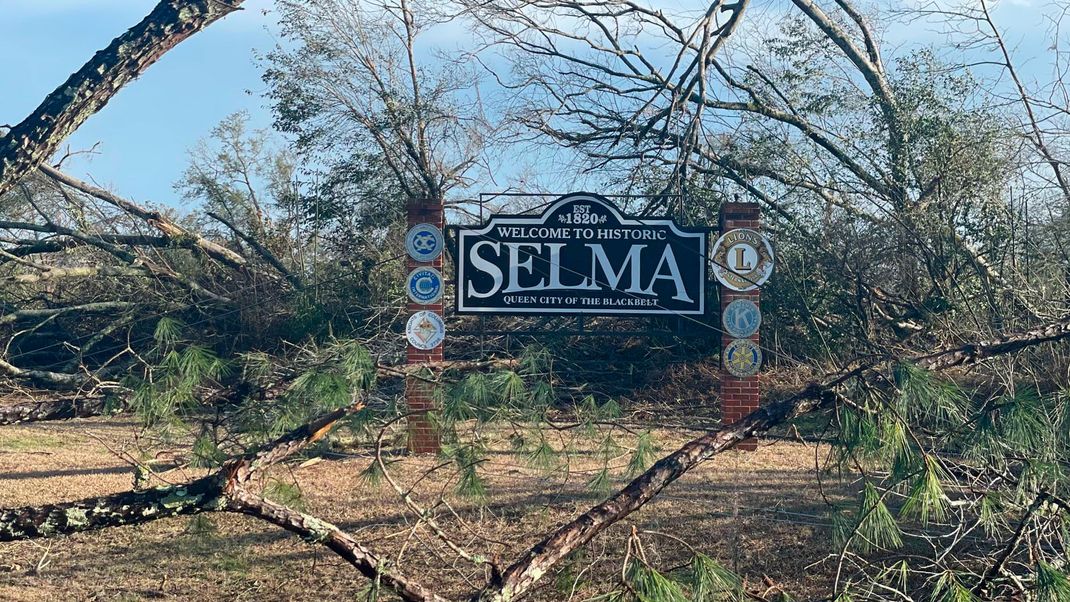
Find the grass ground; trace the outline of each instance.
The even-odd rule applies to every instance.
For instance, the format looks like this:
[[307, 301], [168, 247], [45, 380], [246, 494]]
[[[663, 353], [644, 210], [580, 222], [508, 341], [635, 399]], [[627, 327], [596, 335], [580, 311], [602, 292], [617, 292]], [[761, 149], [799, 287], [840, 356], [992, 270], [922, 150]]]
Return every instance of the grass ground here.
[[[648, 560], [665, 569], [686, 561], [690, 553], [676, 537], [740, 573], [757, 590], [782, 588], [797, 598], [829, 591], [831, 569], [821, 561], [832, 551], [832, 537], [813, 467], [815, 450], [811, 444], [765, 442], [756, 453], [728, 452], [693, 471], [637, 513], [625, 519], [544, 580], [531, 600], [580, 600], [611, 588], [619, 575], [624, 543], [633, 527], [642, 533]], [[243, 516], [214, 514], [157, 521], [143, 526], [112, 529], [52, 540], [0, 544], [0, 600], [317, 600], [354, 599], [367, 582], [330, 553], [269, 525]], [[482, 581], [482, 575], [459, 562], [423, 529], [418, 529], [391, 489], [369, 485], [360, 475], [370, 459], [356, 455], [290, 467], [272, 476], [281, 483], [298, 483], [305, 510], [348, 529], [378, 553], [393, 557], [407, 574], [437, 587], [442, 595], [460, 597]], [[131, 420], [109, 418], [0, 428], [0, 508], [72, 500], [130, 489], [134, 470], [115, 453], [130, 448], [137, 429]], [[596, 503], [600, 497], [585, 487], [597, 467], [580, 458], [568, 470], [550, 476], [531, 469], [505, 450], [491, 455], [482, 468], [489, 481], [489, 495], [483, 504], [460, 498], [448, 498], [468, 525], [445, 521], [460, 543], [509, 561], [551, 529]], [[407, 457], [393, 465], [392, 474], [407, 484], [439, 462], [433, 457]], [[453, 488], [444, 471], [436, 471], [416, 488], [426, 494]], [[658, 432], [658, 442], [664, 452], [685, 439], [680, 433]]]

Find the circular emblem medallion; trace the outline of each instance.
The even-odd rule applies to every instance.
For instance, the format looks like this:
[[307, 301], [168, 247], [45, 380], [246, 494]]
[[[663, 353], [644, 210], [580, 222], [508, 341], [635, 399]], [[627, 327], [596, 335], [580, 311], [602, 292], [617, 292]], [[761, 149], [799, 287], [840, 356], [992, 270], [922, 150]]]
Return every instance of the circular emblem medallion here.
[[754, 289], [765, 283], [773, 271], [774, 257], [771, 245], [767, 239], [757, 232], [747, 229], [734, 229], [723, 234], [715, 243], [712, 254], [713, 270], [716, 277], [721, 284], [736, 291], [746, 291]]
[[414, 347], [421, 350], [430, 350], [442, 343], [445, 335], [445, 326], [441, 317], [432, 311], [422, 310], [414, 313], [408, 320], [406, 326], [406, 334], [408, 342]]
[[406, 248], [408, 253], [413, 259], [423, 262], [429, 262], [435, 260], [443, 251], [443, 236], [440, 229], [430, 224], [424, 223], [413, 226], [406, 235]]
[[748, 299], [736, 299], [728, 304], [722, 314], [722, 323], [725, 330], [730, 336], [741, 339], [749, 337], [757, 332], [761, 323], [761, 315], [758, 305]]
[[411, 271], [406, 279], [408, 296], [413, 302], [421, 304], [429, 304], [437, 302], [442, 296], [443, 282], [440, 272], [432, 267], [418, 267]]
[[758, 374], [762, 361], [762, 352], [756, 343], [749, 339], [735, 339], [726, 346], [723, 353], [723, 362], [726, 369], [730, 374], [738, 378], [742, 378]]

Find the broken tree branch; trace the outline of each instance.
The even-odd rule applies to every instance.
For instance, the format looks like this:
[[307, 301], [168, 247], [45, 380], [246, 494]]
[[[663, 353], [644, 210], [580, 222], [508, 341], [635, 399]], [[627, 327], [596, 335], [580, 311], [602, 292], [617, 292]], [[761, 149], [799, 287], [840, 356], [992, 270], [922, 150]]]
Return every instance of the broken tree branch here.
[[225, 247], [209, 240], [178, 225], [158, 211], [145, 209], [133, 202], [62, 172], [46, 164], [42, 164], [39, 169], [53, 180], [108, 203], [146, 221], [178, 246], [199, 249], [209, 256], [233, 268], [244, 268], [247, 263], [244, 257]]
[[100, 109], [126, 84], [139, 76], [165, 53], [190, 36], [237, 9], [243, 0], [162, 0], [142, 21], [112, 41], [108, 47], [100, 51], [46, 98], [31, 114], [0, 138], [0, 195], [5, 194], [24, 176], [48, 159], [63, 140]]

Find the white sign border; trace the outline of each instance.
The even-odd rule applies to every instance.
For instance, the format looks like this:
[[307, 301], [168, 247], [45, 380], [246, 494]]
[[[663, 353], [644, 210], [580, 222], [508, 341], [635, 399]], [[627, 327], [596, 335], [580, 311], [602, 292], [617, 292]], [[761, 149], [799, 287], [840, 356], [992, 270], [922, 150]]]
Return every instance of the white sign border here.
[[[471, 236], [486, 236], [496, 225], [520, 225], [532, 223], [541, 223], [541, 216], [550, 214], [564, 204], [576, 201], [589, 201], [603, 206], [617, 218], [622, 226], [642, 226], [649, 225], [669, 227], [676, 235], [687, 238], [698, 238], [700, 245], [699, 253], [706, 264], [707, 232], [686, 232], [679, 229], [671, 219], [629, 219], [622, 215], [612, 204], [608, 204], [600, 197], [591, 193], [580, 192], [567, 194], [559, 199], [538, 215], [524, 215], [492, 216], [482, 229], [463, 229], [457, 231], [457, 251], [464, 249], [464, 239]], [[661, 309], [637, 312], [633, 309], [593, 309], [586, 311], [581, 308], [517, 308], [504, 312], [499, 308], [464, 307], [461, 287], [464, 280], [464, 262], [459, 256], [457, 261], [456, 298], [456, 312], [461, 313], [494, 313], [504, 315], [531, 314], [590, 314], [594, 315], [619, 314], [632, 316], [657, 315], [705, 315], [705, 294], [703, 290], [698, 310], [679, 310]], [[707, 280], [707, 271], [704, 264], [701, 285], [705, 287]]]

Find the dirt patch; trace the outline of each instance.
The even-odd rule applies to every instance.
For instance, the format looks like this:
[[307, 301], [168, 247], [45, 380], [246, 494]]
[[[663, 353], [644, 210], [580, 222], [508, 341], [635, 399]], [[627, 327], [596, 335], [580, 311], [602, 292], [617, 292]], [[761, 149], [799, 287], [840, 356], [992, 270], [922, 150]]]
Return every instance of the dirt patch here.
[[[367, 583], [355, 571], [328, 552], [265, 523], [241, 516], [210, 514], [48, 540], [0, 544], [0, 599], [24, 601], [61, 600], [249, 599], [276, 600], [349, 599]], [[612, 588], [619, 573], [624, 542], [634, 526], [640, 531], [649, 560], [664, 569], [685, 562], [691, 553], [676, 537], [745, 576], [750, 584], [775, 583], [796, 596], [829, 590], [828, 569], [817, 563], [831, 552], [831, 530], [813, 472], [814, 447], [793, 443], [764, 444], [756, 453], [727, 453], [693, 471], [640, 511], [618, 524], [544, 580], [531, 599], [551, 601], [583, 598]], [[389, 488], [372, 486], [361, 475], [371, 459], [358, 452], [276, 472], [268, 480], [300, 486], [300, 503], [312, 514], [340, 525], [380, 554], [395, 559], [406, 574], [436, 587], [444, 596], [461, 597], [483, 581], [482, 571], [462, 563], [413, 519]], [[529, 468], [521, 458], [505, 449], [492, 451], [480, 471], [488, 480], [489, 496], [482, 503], [452, 495], [446, 497], [464, 524], [443, 509], [439, 519], [461, 545], [508, 562], [551, 530], [602, 498], [586, 488], [599, 466], [580, 451], [567, 469], [548, 474]], [[135, 431], [132, 423], [115, 419], [97, 419], [68, 423], [5, 427], [0, 436], [0, 507], [60, 502], [130, 489], [134, 470], [114, 453], [128, 449]], [[434, 457], [400, 457], [390, 472], [407, 485], [441, 462]], [[456, 485], [448, 471], [438, 470], [415, 489], [427, 499]], [[681, 436], [659, 431], [659, 445], [666, 451], [683, 440]], [[625, 482], [618, 471], [613, 487]]]

